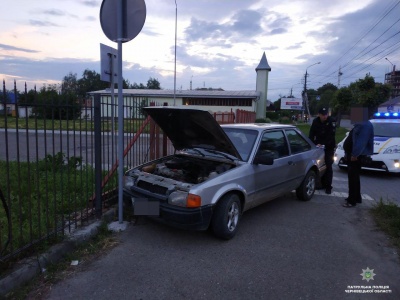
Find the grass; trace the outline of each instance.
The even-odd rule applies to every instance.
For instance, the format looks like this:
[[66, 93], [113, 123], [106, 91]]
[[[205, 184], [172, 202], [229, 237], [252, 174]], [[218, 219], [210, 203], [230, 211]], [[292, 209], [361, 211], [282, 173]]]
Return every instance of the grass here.
[[375, 207], [370, 210], [374, 218], [376, 223], [380, 229], [388, 235], [389, 235], [394, 245], [398, 250], [400, 256], [400, 207], [395, 204], [390, 202], [386, 203], [381, 198], [379, 202]]
[[[64, 154], [60, 152], [53, 156], [49, 155], [37, 162], [18, 162], [14, 161], [6, 162], [0, 160], [0, 181], [3, 193], [6, 199], [10, 213], [10, 226], [5, 211], [0, 202], [0, 254], [5, 256], [18, 249], [22, 249], [26, 246], [31, 245], [8, 261], [0, 261], [0, 274], [11, 266], [14, 261], [41, 251], [56, 243], [63, 238], [62, 231], [64, 227], [79, 221], [79, 213], [85, 215], [86, 209], [90, 209], [92, 204], [89, 200], [94, 193], [95, 184], [94, 169], [89, 165], [84, 166], [80, 157], [74, 157], [66, 158]], [[104, 187], [103, 192], [113, 191], [117, 187], [118, 177], [116, 172]], [[6, 249], [6, 243], [10, 229], [12, 238]], [[103, 178], [108, 172], [103, 171]], [[44, 239], [39, 243], [35, 242]]]
[[[346, 134], [349, 130], [345, 128], [341, 127], [338, 127], [336, 130], [336, 137], [335, 135], [336, 140], [336, 144], [343, 140]], [[297, 127], [307, 136], [308, 136], [311, 125], [309, 124], [297, 124], [296, 127]]]
[[[99, 230], [98, 234], [88, 241], [78, 246], [76, 250], [70, 253], [59, 262], [54, 264], [48, 265], [46, 271], [42, 273], [34, 279], [24, 286], [17, 289], [7, 295], [6, 299], [20, 300], [25, 299], [45, 299], [47, 294], [51, 289], [53, 285], [60, 281], [70, 277], [76, 273], [88, 267], [89, 264], [103, 255], [119, 244], [118, 242], [113, 234], [107, 228], [107, 224], [103, 223]], [[78, 261], [78, 265], [76, 267], [71, 265], [71, 261]]]

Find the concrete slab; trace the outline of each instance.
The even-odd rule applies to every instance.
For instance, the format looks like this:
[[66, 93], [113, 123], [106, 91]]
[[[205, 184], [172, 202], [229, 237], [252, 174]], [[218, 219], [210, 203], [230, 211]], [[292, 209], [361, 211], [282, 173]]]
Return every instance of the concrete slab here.
[[125, 221], [122, 222], [116, 221], [114, 222], [113, 222], [108, 225], [108, 229], [111, 231], [116, 232], [124, 231], [126, 230], [129, 223]]

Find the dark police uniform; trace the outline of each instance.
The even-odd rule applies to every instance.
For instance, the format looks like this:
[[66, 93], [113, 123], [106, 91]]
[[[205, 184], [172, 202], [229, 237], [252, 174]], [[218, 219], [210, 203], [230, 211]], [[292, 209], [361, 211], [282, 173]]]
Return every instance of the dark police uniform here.
[[326, 192], [330, 194], [332, 188], [332, 184], [333, 172], [332, 167], [334, 154], [334, 150], [336, 145], [335, 137], [336, 129], [336, 121], [332, 116], [328, 116], [326, 121], [322, 122], [319, 117], [315, 118], [312, 123], [309, 134], [309, 138], [317, 145], [318, 144], [324, 145], [325, 155], [326, 171], [324, 175], [321, 179], [321, 182], [326, 191]]

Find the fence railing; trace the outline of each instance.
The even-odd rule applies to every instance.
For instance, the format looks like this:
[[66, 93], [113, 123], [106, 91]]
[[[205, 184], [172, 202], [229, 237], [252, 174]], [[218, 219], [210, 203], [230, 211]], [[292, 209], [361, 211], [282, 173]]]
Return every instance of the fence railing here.
[[[118, 181], [116, 172], [118, 128], [116, 120], [108, 113], [116, 108], [114, 104], [102, 99], [100, 105], [100, 130], [96, 133], [93, 107], [75, 100], [62, 102], [56, 99], [39, 97], [35, 90], [33, 99], [28, 99], [27, 91], [19, 95], [18, 101], [10, 104], [7, 100], [6, 90], [3, 83], [3, 112], [0, 116], [0, 189], [5, 198], [0, 204], [0, 264], [17, 257], [25, 251], [33, 251], [44, 241], [56, 240], [71, 232], [77, 227], [86, 224], [89, 218], [100, 214], [95, 209], [96, 196], [95, 191], [95, 183], [96, 156], [101, 159], [97, 165], [101, 167], [101, 210], [107, 209], [111, 200], [115, 199]], [[128, 168], [173, 152], [173, 148], [170, 142], [166, 141], [159, 129], [142, 115], [131, 115], [124, 117], [124, 166]], [[132, 98], [127, 100], [124, 109], [129, 113], [149, 104], [146, 98]], [[100, 147], [96, 147], [95, 134], [98, 134]], [[14, 86], [14, 94], [17, 99], [17, 93]]]
[[[7, 101], [7, 93], [3, 82], [2, 100], [0, 110], [0, 190], [4, 197], [0, 204], [0, 265], [37, 250], [44, 240], [48, 244], [70, 234], [76, 227], [87, 224], [91, 217], [98, 217], [117, 197], [117, 138], [116, 105], [106, 97], [82, 101], [74, 99], [48, 97], [26, 91], [18, 95], [14, 84], [13, 96], [16, 100], [13, 104]], [[124, 109], [124, 167], [130, 168], [154, 159], [174, 153], [174, 149], [171, 143], [152, 120], [141, 114], [141, 107], [152, 105], [146, 97], [125, 98]], [[236, 115], [232, 112], [215, 114], [215, 119], [221, 123], [246, 122], [253, 122], [256, 114], [237, 110]], [[96, 193], [96, 184], [101, 187], [101, 198]], [[100, 169], [100, 176], [95, 175]], [[98, 110], [96, 122], [96, 106]]]

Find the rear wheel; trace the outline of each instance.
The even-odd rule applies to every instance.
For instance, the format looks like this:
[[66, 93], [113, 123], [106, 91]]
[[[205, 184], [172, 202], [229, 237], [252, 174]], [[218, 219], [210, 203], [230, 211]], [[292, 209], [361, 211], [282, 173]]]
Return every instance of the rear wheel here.
[[231, 239], [235, 235], [237, 231], [241, 213], [241, 206], [239, 196], [235, 194], [227, 194], [219, 201], [214, 212], [212, 222], [212, 227], [214, 234], [218, 237], [226, 240]]
[[296, 189], [296, 194], [299, 199], [305, 201], [309, 201], [312, 197], [315, 191], [316, 185], [316, 174], [314, 171], [310, 170], [306, 175], [303, 181], [300, 186]]

